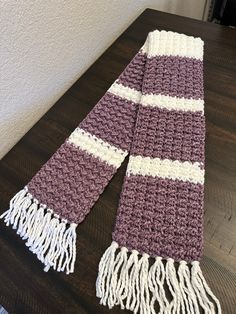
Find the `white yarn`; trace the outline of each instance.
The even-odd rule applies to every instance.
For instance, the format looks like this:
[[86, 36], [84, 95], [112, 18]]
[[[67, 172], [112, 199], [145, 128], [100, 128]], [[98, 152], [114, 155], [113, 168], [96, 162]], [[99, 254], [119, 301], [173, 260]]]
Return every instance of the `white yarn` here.
[[[205, 278], [204, 277], [200, 268], [199, 262], [195, 261], [196, 262], [192, 262], [192, 267], [191, 271], [192, 279], [192, 285], [195, 292], [197, 296], [199, 302], [204, 309], [206, 314], [207, 313], [215, 313], [215, 304], [217, 309], [217, 313], [221, 314], [221, 307], [219, 301], [215, 296], [206, 282]], [[210, 301], [208, 296], [210, 296], [214, 302], [214, 303]]]
[[185, 305], [188, 313], [193, 313], [200, 314], [197, 299], [190, 281], [191, 277], [190, 276], [190, 271], [185, 261], [180, 261], [178, 271], [180, 290], [184, 298]]
[[99, 158], [107, 163], [112, 166], [119, 168], [121, 164], [124, 159], [128, 154], [128, 152], [124, 150], [122, 150], [95, 136], [83, 130], [78, 127], [74, 130], [70, 136], [67, 141], [72, 144], [84, 150], [88, 153], [93, 155], [94, 156]]
[[23, 197], [24, 197], [28, 190], [24, 189], [20, 191], [10, 200], [10, 204], [9, 209], [0, 216], [0, 219], [3, 219], [5, 217], [4, 221], [5, 221], [7, 226], [9, 226], [10, 222], [10, 218], [15, 216], [16, 212], [16, 207], [15, 209], [14, 204], [17, 204], [17, 202], [21, 201]]
[[28, 210], [28, 212], [26, 216], [25, 217], [24, 221], [22, 223], [21, 227], [18, 228], [18, 232], [17, 232], [24, 240], [27, 239], [28, 233], [29, 233], [32, 220], [32, 216], [33, 217], [35, 216], [38, 209], [38, 206], [34, 201], [30, 206]]
[[28, 193], [27, 187], [26, 187], [15, 195], [10, 202], [10, 206], [8, 210], [0, 216], [1, 219], [3, 219], [7, 226], [12, 225], [13, 229], [17, 229], [17, 233], [25, 240], [27, 240], [26, 245], [37, 257], [45, 266], [44, 270], [48, 271], [52, 266], [55, 271], [66, 271], [67, 274], [74, 272], [74, 267], [76, 256], [76, 229], [77, 225], [74, 223], [68, 224], [65, 219], [60, 220], [59, 216], [54, 214], [52, 210], [46, 208], [46, 205], [41, 204]]
[[43, 230], [44, 224], [43, 225], [45, 213], [44, 212], [44, 208], [41, 206], [38, 207], [36, 211], [34, 216], [31, 219], [31, 224], [29, 220], [28, 223], [31, 228], [29, 230], [28, 237], [28, 241], [26, 242], [26, 246], [31, 247], [31, 251], [34, 247], [34, 245], [37, 240], [40, 236]]
[[160, 308], [160, 312], [158, 313], [162, 314], [165, 313], [166, 309], [170, 306], [165, 294], [164, 286], [165, 278], [165, 270], [162, 259], [161, 257], [156, 257], [154, 264], [150, 267], [149, 274], [149, 288], [152, 294], [152, 297], [150, 305], [151, 307], [151, 313], [154, 314], [156, 313], [154, 306], [156, 301], [158, 302]]
[[[140, 267], [140, 277], [139, 275], [140, 283], [140, 313], [143, 314], [151, 314], [150, 301], [151, 298], [149, 288], [148, 280], [149, 264], [149, 255], [144, 253], [141, 259], [142, 263]], [[137, 307], [137, 311], [138, 313], [138, 309]]]
[[29, 208], [28, 210], [28, 214], [25, 220], [24, 227], [23, 225], [22, 231], [20, 235], [21, 237], [22, 235], [22, 239], [25, 240], [29, 238], [31, 238], [32, 228], [35, 222], [34, 216], [35, 217], [36, 217], [38, 209], [38, 207], [39, 203], [34, 200], [33, 201], [33, 202]]
[[125, 260], [125, 257], [127, 257], [127, 253], [125, 249], [121, 249], [118, 254], [116, 258], [117, 263], [114, 264], [114, 270], [111, 277], [111, 283], [112, 291], [110, 295], [109, 296], [108, 305], [111, 306], [112, 306], [117, 303], [117, 294], [116, 292], [118, 284], [118, 273]]
[[[131, 310], [135, 313], [146, 314], [156, 314], [156, 306], [158, 303], [159, 313], [164, 314], [190, 314], [200, 314], [201, 310], [207, 314], [221, 313], [220, 304], [218, 300], [213, 294], [206, 282], [200, 269], [199, 262], [194, 262], [189, 265], [183, 260], [175, 264], [174, 260], [170, 258], [165, 262], [161, 257], [156, 257], [154, 263], [151, 265], [151, 258], [146, 254], [140, 254], [135, 250], [129, 252], [127, 248], [119, 246], [114, 240], [111, 245], [105, 252], [100, 261], [98, 275], [96, 285], [96, 294], [100, 299], [100, 304], [107, 305], [111, 308], [118, 304], [123, 309]], [[165, 290], [167, 286], [173, 299], [168, 300]]]
[[115, 252], [118, 246], [114, 241], [109, 248], [104, 253], [99, 265], [99, 272], [98, 277], [96, 283], [96, 293], [97, 297], [101, 298], [100, 303], [101, 304], [106, 305], [107, 303], [110, 290], [109, 288], [110, 286], [110, 282], [113, 269], [114, 268]]
[[174, 261], [173, 259], [169, 258], [166, 263], [166, 271], [165, 269], [166, 276], [166, 280], [169, 290], [171, 293], [173, 299], [172, 300], [169, 306], [170, 313], [175, 313], [179, 314], [180, 312], [180, 304], [181, 300], [180, 295], [180, 290], [175, 268]]
[[130, 155], [129, 162], [127, 169], [127, 175], [136, 175], [156, 177], [166, 179], [181, 180], [185, 182], [191, 182], [197, 184], [197, 183], [204, 184], [204, 171], [202, 168], [202, 163], [198, 162], [181, 161], [175, 160], [165, 159], [161, 159], [157, 157], [144, 157], [140, 155]]
[[131, 255], [129, 259], [128, 258], [128, 253], [127, 255], [128, 250], [125, 248], [121, 248], [121, 250], [124, 249], [124, 259], [123, 266], [120, 272], [120, 276], [119, 276], [117, 285], [116, 290], [117, 301], [116, 304], [120, 304], [121, 308], [121, 309], [125, 309], [125, 306], [123, 302], [127, 295], [129, 284], [129, 273], [132, 268], [134, 264], [135, 256], [137, 255], [133, 254]]
[[138, 104], [145, 107], [153, 107], [162, 108], [167, 110], [186, 111], [195, 112], [199, 112], [203, 113], [204, 109], [204, 100], [200, 99], [190, 99], [182, 97], [170, 96], [158, 94], [143, 94], [139, 91], [135, 89], [124, 85], [115, 81], [111, 86], [108, 91], [109, 92], [119, 97], [132, 102], [135, 104]]
[[202, 40], [198, 37], [189, 36], [170, 31], [163, 31], [156, 30], [149, 33], [148, 37], [145, 43], [141, 49], [143, 53], [146, 53], [148, 58], [156, 56], [174, 56], [192, 58], [196, 59], [203, 60], [203, 46], [204, 44]]
[[140, 264], [138, 258], [138, 251], [134, 250], [135, 251], [132, 251], [131, 255], [133, 255], [134, 261], [132, 269], [130, 273], [130, 275], [127, 280], [128, 280], [128, 286], [127, 297], [126, 308], [132, 310], [133, 310], [138, 298], [139, 292], [139, 286], [137, 286], [137, 294], [136, 291], [136, 286], [135, 288], [137, 277], [139, 272]]

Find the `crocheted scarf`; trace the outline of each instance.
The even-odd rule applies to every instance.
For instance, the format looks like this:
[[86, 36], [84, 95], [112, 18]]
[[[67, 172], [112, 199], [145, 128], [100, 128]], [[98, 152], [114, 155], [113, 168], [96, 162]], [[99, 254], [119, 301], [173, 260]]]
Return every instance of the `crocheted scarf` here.
[[206, 313], [220, 313], [220, 304], [205, 281], [198, 262], [202, 255], [203, 228], [204, 159], [205, 125], [203, 91], [203, 40], [177, 33], [156, 30], [149, 33], [145, 43], [125, 69], [91, 111], [54, 154], [23, 189], [10, 200], [9, 209], [1, 216], [7, 225], [11, 225], [26, 242], [26, 245], [44, 265], [45, 272], [52, 268], [58, 271], [64, 271], [68, 274], [73, 272], [76, 256], [76, 228], [84, 219], [127, 155], [129, 159], [120, 200], [116, 222], [111, 244], [100, 260], [96, 289], [101, 304], [111, 307], [118, 305], [135, 313], [200, 313], [201, 308]]

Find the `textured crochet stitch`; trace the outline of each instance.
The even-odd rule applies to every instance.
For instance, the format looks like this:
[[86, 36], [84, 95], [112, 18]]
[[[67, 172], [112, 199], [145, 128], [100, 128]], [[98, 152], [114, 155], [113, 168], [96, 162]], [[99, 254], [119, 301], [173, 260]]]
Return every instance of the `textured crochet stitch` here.
[[26, 187], [13, 197], [8, 210], [1, 216], [7, 225], [11, 225], [26, 242], [26, 246], [31, 250], [44, 265], [45, 272], [52, 268], [58, 271], [73, 272], [76, 258], [76, 228], [84, 219], [127, 155], [129, 160], [120, 199], [115, 228], [112, 234], [112, 243], [101, 258], [96, 285], [96, 293], [102, 305], [107, 305], [111, 308], [116, 305], [134, 312], [143, 314], [164, 313], [214, 313], [221, 313], [220, 303], [207, 284], [201, 271], [199, 262], [202, 256], [203, 236], [204, 164], [205, 124], [203, 82], [203, 41], [199, 38], [171, 32], [155, 30], [149, 33], [144, 44], [125, 69], [87, 116], [48, 161], [29, 182]]

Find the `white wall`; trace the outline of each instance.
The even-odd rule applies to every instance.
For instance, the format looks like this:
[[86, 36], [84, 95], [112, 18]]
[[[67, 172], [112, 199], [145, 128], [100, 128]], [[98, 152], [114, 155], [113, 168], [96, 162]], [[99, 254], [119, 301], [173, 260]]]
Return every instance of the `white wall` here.
[[0, 158], [10, 150], [14, 145], [61, 96], [100, 55], [145, 8], [149, 7], [169, 12], [201, 19], [203, 11], [204, 0], [84, 0], [39, 0], [35, 1], [29, 0], [8, 1], [0, 0], [0, 118]]

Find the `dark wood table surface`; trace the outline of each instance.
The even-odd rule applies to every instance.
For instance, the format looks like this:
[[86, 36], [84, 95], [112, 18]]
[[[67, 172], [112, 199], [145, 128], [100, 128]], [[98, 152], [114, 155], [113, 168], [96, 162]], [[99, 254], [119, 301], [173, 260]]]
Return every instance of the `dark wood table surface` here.
[[[221, 26], [148, 9], [143, 12], [134, 22], [41, 119], [14, 147], [0, 162], [0, 204], [1, 212], [7, 209], [10, 198], [27, 183], [36, 172], [50, 157], [93, 107], [128, 63], [144, 42], [148, 32], [157, 29], [169, 30], [201, 37], [205, 42], [204, 76], [205, 80], [205, 107], [207, 126], [206, 151], [206, 167], [204, 235], [204, 256], [201, 264], [203, 272], [210, 286], [220, 300], [224, 314], [236, 313], [236, 166], [236, 30]], [[126, 161], [112, 180], [84, 222], [78, 227], [77, 258], [75, 273], [69, 276], [52, 271], [45, 273], [42, 265], [33, 254], [29, 252], [24, 243], [10, 228], [0, 222], [0, 303], [11, 313], [119, 313], [125, 313], [118, 307], [111, 309], [99, 305], [99, 300], [95, 296], [95, 286], [98, 264], [103, 252], [110, 244], [121, 187], [127, 163]]]

